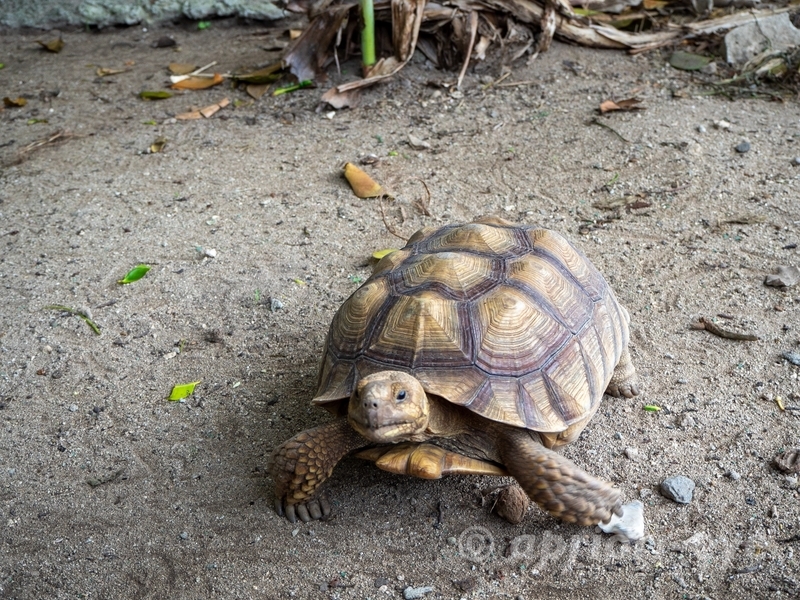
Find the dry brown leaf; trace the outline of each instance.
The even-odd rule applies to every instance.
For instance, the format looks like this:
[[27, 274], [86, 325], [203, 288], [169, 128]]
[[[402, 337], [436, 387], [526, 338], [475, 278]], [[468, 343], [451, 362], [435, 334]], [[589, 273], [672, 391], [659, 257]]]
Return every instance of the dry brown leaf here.
[[259, 99], [266, 93], [270, 86], [270, 84], [248, 84], [245, 89], [248, 95], [255, 99]]
[[291, 29], [290, 28], [289, 33], [290, 40], [294, 40], [298, 38], [302, 35], [303, 31], [304, 30], [295, 29]]
[[149, 149], [149, 153], [158, 153], [163, 150], [167, 143], [167, 139], [164, 137], [159, 137], [150, 145]]
[[217, 103], [213, 104], [201, 109], [194, 110], [176, 115], [175, 119], [182, 120], [194, 120], [202, 118], [209, 118], [221, 109], [231, 104], [228, 98], [225, 98]]
[[185, 63], [176, 63], [174, 62], [169, 64], [168, 68], [171, 74], [176, 75], [186, 75], [196, 70], [197, 69], [196, 65]]
[[640, 106], [641, 100], [633, 98], [623, 100], [617, 101], [607, 100], [601, 103], [599, 109], [602, 115], [603, 114], [614, 111], [624, 111], [641, 110], [646, 107]]
[[126, 68], [121, 69], [105, 68], [99, 67], [96, 71], [97, 76], [102, 77], [124, 73], [131, 70]]
[[60, 38], [56, 38], [58, 39], [51, 40], [47, 42], [43, 42], [39, 40], [37, 40], [41, 47], [53, 53], [58, 53], [62, 50], [64, 46], [64, 41]]
[[177, 89], [198, 90], [210, 88], [223, 82], [223, 78], [221, 74], [216, 73], [211, 77], [207, 77], [193, 76], [178, 82], [171, 86], [172, 89]]
[[643, 0], [643, 8], [647, 10], [654, 10], [666, 7], [668, 4], [667, 0]]
[[9, 108], [23, 107], [27, 104], [27, 100], [22, 97], [18, 97], [14, 99], [8, 97], [4, 97], [3, 100], [4, 105]]
[[344, 168], [344, 174], [355, 194], [360, 198], [368, 198], [377, 197], [383, 194], [383, 190], [381, 186], [372, 179], [368, 174], [352, 163], [347, 162]]
[[359, 89], [343, 92], [339, 92], [337, 88], [334, 87], [325, 92], [321, 97], [321, 101], [326, 103], [335, 109], [339, 109], [357, 106], [360, 101], [360, 91]]

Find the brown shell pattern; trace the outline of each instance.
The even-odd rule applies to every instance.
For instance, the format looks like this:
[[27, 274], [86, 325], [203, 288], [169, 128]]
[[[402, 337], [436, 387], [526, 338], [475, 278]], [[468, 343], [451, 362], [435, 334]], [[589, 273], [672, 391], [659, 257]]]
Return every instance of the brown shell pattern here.
[[558, 233], [529, 226], [516, 226], [489, 219], [473, 223], [419, 231], [406, 247], [381, 259], [372, 277], [341, 306], [331, 325], [322, 362], [315, 403], [326, 404], [348, 399], [358, 379], [379, 370], [403, 370], [417, 377], [427, 392], [463, 406], [491, 420], [545, 432], [558, 432], [594, 412], [628, 341], [628, 318], [605, 280], [583, 254]]

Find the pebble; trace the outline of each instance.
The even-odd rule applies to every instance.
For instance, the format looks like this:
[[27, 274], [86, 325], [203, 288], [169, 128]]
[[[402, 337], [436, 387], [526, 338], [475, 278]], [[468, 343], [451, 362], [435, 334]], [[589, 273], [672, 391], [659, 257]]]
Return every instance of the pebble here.
[[792, 364], [796, 366], [800, 366], [800, 353], [792, 352], [784, 352], [781, 356]]
[[690, 429], [696, 425], [696, 421], [692, 416], [688, 414], [684, 414], [680, 419], [679, 425], [685, 429]]
[[69, 409], [70, 412], [75, 412], [78, 410], [78, 406], [75, 404], [71, 404], [68, 409]]
[[735, 146], [735, 150], [739, 153], [743, 154], [749, 152], [751, 148], [751, 144], [746, 141], [744, 141], [739, 143], [739, 144]]
[[211, 248], [205, 248], [204, 251], [204, 255], [209, 258], [214, 258], [217, 256], [217, 252], [215, 249]]
[[765, 285], [775, 287], [791, 287], [800, 282], [800, 267], [782, 265], [777, 267], [776, 273], [766, 276], [764, 282]]
[[189, 534], [188, 533], [184, 531], [179, 534], [180, 539], [185, 540], [187, 540], [189, 536]]
[[690, 478], [679, 475], [665, 479], [660, 485], [660, 491], [662, 495], [678, 503], [688, 504], [692, 500], [695, 484]]
[[721, 121], [716, 121], [714, 124], [715, 128], [725, 130], [729, 130], [731, 127], [731, 123], [725, 120], [719, 120]]
[[705, 134], [707, 131], [706, 127], [704, 125], [700, 125], [697, 127], [697, 131], [702, 134]]
[[741, 476], [737, 471], [731, 470], [726, 473], [727, 477], [734, 481], [737, 481], [741, 479]]
[[452, 536], [447, 538], [447, 544], [453, 546], [455, 546], [457, 543], [457, 539], [454, 537]]
[[429, 586], [414, 588], [409, 586], [404, 589], [403, 594], [405, 600], [415, 600], [421, 598], [426, 594], [431, 592], [435, 589]]
[[777, 506], [773, 505], [770, 510], [769, 516], [772, 518], [778, 518], [779, 514], [778, 511]]
[[627, 458], [631, 460], [636, 460], [638, 457], [639, 453], [637, 448], [633, 447], [629, 447], [625, 448], [624, 453]]
[[620, 432], [616, 432], [614, 435], [614, 438], [618, 440], [621, 440], [623, 436], [622, 435]]
[[270, 308], [271, 312], [275, 312], [283, 308], [284, 306], [282, 302], [279, 299], [275, 298], [271, 298], [270, 301]]
[[800, 156], [797, 156], [799, 157], [795, 157], [792, 161], [792, 164], [796, 166], [800, 166]]

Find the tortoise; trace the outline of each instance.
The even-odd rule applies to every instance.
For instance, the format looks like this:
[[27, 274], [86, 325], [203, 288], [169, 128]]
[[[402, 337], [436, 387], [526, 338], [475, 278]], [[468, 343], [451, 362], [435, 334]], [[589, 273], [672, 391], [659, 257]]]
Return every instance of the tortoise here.
[[422, 229], [410, 238], [406, 246], [379, 261], [371, 277], [344, 302], [332, 320], [325, 344], [313, 404], [327, 408], [337, 417], [334, 421], [300, 433], [273, 451], [271, 470], [275, 483], [275, 510], [292, 522], [319, 519], [330, 514], [330, 504], [319, 489], [341, 459], [354, 452], [390, 472], [435, 480], [445, 474], [512, 475], [538, 506], [563, 521], [585, 525], [607, 522], [623, 512], [618, 488], [590, 475], [554, 450], [575, 440], [597, 410], [604, 393], [631, 398], [640, 392], [628, 349], [629, 315], [600, 273], [580, 251], [557, 232], [486, 217], [467, 224]]

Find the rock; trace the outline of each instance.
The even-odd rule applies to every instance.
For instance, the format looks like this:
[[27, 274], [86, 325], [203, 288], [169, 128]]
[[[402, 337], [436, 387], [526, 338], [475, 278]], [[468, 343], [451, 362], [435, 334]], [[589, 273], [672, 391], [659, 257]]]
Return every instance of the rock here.
[[495, 512], [500, 516], [512, 524], [518, 524], [522, 522], [529, 507], [530, 503], [529, 497], [517, 484], [507, 486], [500, 491], [495, 508]]
[[731, 470], [726, 473], [727, 477], [734, 481], [737, 481], [741, 479], [741, 476], [737, 471]]
[[697, 128], [698, 133], [703, 134], [705, 134], [707, 131], [706, 127], [703, 125], [698, 125]]
[[766, 276], [764, 282], [765, 285], [775, 287], [791, 287], [800, 282], [800, 268], [793, 266], [787, 266], [783, 265], [777, 267], [777, 272]]
[[796, 366], [800, 366], [800, 353], [792, 352], [785, 352], [780, 356], [792, 364]]
[[614, 534], [614, 539], [622, 542], [635, 541], [642, 538], [644, 533], [643, 504], [638, 499], [622, 506], [623, 514], [621, 518], [613, 514], [608, 524], [599, 523], [598, 526], [604, 533]]
[[711, 62], [699, 70], [700, 72], [707, 75], [713, 75], [717, 73], [718, 68], [716, 62]]
[[800, 165], [800, 157], [796, 157], [792, 160], [792, 164], [796, 166]]
[[775, 456], [773, 462], [776, 468], [786, 473], [800, 473], [800, 448], [796, 448], [787, 450]]
[[730, 130], [731, 126], [731, 123], [725, 120], [719, 120], [721, 121], [716, 121], [714, 124], [715, 128], [723, 130]]
[[679, 422], [679, 426], [685, 429], [690, 429], [696, 425], [696, 421], [690, 414], [685, 414], [680, 417]]
[[749, 152], [751, 148], [751, 144], [750, 143], [746, 141], [742, 141], [742, 142], [736, 145], [735, 148], [736, 152], [740, 153], [741, 154]]
[[633, 447], [629, 447], [625, 448], [624, 453], [627, 458], [631, 460], [636, 460], [638, 457], [639, 453], [637, 448]]
[[407, 600], [416, 600], [422, 598], [426, 594], [431, 592], [435, 589], [429, 586], [414, 588], [408, 585], [403, 591], [403, 597]]
[[728, 64], [743, 64], [765, 50], [780, 51], [788, 49], [794, 46], [800, 45], [800, 31], [794, 27], [787, 12], [758, 19], [739, 26], [727, 33], [724, 39], [725, 56]]
[[683, 476], [674, 476], [664, 480], [660, 485], [660, 490], [661, 494], [677, 503], [687, 504], [691, 502], [695, 487], [695, 483], [687, 477]]

